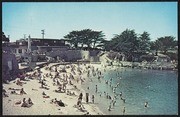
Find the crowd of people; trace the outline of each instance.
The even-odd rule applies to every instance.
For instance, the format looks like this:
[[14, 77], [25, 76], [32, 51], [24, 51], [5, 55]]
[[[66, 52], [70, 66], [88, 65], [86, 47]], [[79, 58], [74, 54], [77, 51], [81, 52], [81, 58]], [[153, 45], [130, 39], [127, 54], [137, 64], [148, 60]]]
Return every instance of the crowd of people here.
[[[108, 100], [111, 100], [109, 105], [108, 107], [108, 111], [111, 111], [113, 107], [115, 107], [117, 100], [120, 99], [125, 105], [126, 101], [126, 100], [125, 96], [123, 92], [117, 92], [117, 88], [120, 87], [120, 82], [117, 82], [114, 86], [113, 83], [113, 78], [108, 78], [110, 79], [106, 80], [105, 81], [103, 73], [106, 72], [106, 66], [101, 66], [104, 68], [104, 72], [102, 69], [96, 68], [93, 65], [89, 64], [76, 64], [78, 65], [73, 64], [70, 64], [66, 65], [57, 65], [51, 66], [47, 65], [43, 68], [47, 71], [42, 73], [41, 69], [36, 70], [31, 73], [32, 74], [25, 73], [24, 77], [18, 78], [14, 83], [19, 86], [23, 87], [24, 84], [31, 79], [35, 79], [39, 82], [40, 86], [39, 88], [45, 89], [46, 90], [50, 90], [51, 86], [48, 86], [48, 80], [46, 79], [51, 79], [53, 86], [55, 86], [58, 88], [53, 91], [56, 93], [64, 93], [69, 96], [77, 96], [77, 102], [75, 105], [80, 111], [89, 113], [85, 108], [84, 105], [83, 101], [87, 103], [85, 104], [92, 103], [94, 104], [96, 102], [95, 97], [99, 94], [100, 97], [103, 97]], [[93, 93], [89, 93], [88, 90], [93, 87], [87, 87], [87, 91], [85, 91], [81, 92], [78, 86], [83, 84], [85, 81], [89, 82], [93, 82], [95, 86], [95, 92]], [[105, 85], [112, 89], [113, 94], [110, 95], [110, 92], [100, 90], [96, 81], [94, 83], [94, 79], [98, 81], [98, 83], [102, 83], [105, 82]], [[26, 102], [26, 98], [23, 98], [22, 103], [19, 103], [22, 101], [20, 101], [15, 104], [21, 104], [21, 107], [30, 107], [34, 104], [30, 97]], [[11, 94], [17, 94], [24, 95], [28, 94], [25, 92], [24, 88], [17, 89], [13, 88], [11, 88]], [[55, 98], [50, 101], [51, 104], [56, 104], [62, 107], [68, 106], [65, 104], [61, 98], [59, 101]], [[51, 98], [49, 94], [48, 96], [43, 90], [42, 94], [43, 98]], [[3, 90], [3, 96], [6, 97], [8, 96], [5, 90]], [[145, 102], [145, 103], [144, 107], [148, 108], [148, 102]], [[125, 113], [125, 107], [124, 105], [122, 112], [124, 115]], [[119, 73], [118, 72], [117, 77], [119, 77]], [[69, 68], [70, 72], [66, 72], [68, 71]], [[31, 89], [34, 90], [38, 90], [36, 89]], [[116, 70], [118, 69], [113, 69]], [[73, 88], [68, 88], [71, 87]]]

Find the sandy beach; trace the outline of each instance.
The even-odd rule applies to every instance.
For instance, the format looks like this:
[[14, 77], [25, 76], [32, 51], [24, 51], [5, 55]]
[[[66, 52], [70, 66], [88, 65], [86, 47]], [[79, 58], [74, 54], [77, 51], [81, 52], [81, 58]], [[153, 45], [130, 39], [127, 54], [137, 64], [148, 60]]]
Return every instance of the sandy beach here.
[[[18, 77], [16, 80], [11, 81], [7, 84], [3, 84], [3, 89], [5, 90], [5, 94], [9, 96], [3, 96], [3, 115], [83, 115], [87, 114], [94, 115], [103, 115], [103, 114], [97, 106], [91, 102], [91, 95], [89, 98], [89, 103], [86, 103], [85, 99], [87, 98], [85, 96], [86, 92], [82, 89], [81, 84], [82, 82], [86, 82], [87, 78], [87, 71], [88, 65], [90, 69], [90, 67], [94, 66], [95, 70], [96, 68], [100, 69], [101, 68], [101, 64], [85, 64], [87, 65], [82, 64], [78, 66], [77, 64], [61, 65], [57, 65], [57, 67], [53, 66], [52, 68], [51, 66], [56, 64], [48, 64], [50, 65], [44, 67], [40, 69], [40, 76], [34, 75], [36, 76], [32, 76], [34, 72], [38, 73], [38, 70], [26, 73], [30, 75], [30, 76], [27, 76], [27, 80], [20, 80], [22, 86], [18, 85], [17, 84]], [[31, 99], [33, 103], [34, 104], [29, 107], [21, 107], [23, 102], [23, 98], [27, 98], [25, 99], [31, 98]], [[81, 110], [77, 105], [78, 98], [80, 93], [84, 94], [83, 95], [82, 102], [83, 107]], [[58, 87], [63, 85], [64, 81], [68, 82], [64, 85], [65, 87], [65, 92], [55, 92], [55, 90], [58, 90]], [[56, 103], [53, 102], [56, 97], [56, 100], [62, 100], [62, 101], [65, 105], [65, 107], [60, 106]], [[26, 94], [20, 94], [20, 90], [23, 88]], [[41, 84], [42, 79], [45, 84], [42, 89], [42, 82]], [[72, 74], [74, 78], [70, 78], [70, 74]], [[51, 70], [47, 69], [51, 67]], [[65, 72], [63, 71], [65, 66]], [[57, 83], [56, 83], [58, 81], [61, 85]], [[72, 73], [72, 68], [74, 69]], [[50, 75], [51, 73], [52, 77]], [[12, 92], [15, 91], [15, 93]], [[58, 75], [56, 74], [59, 73]], [[68, 93], [71, 92], [70, 94]]]

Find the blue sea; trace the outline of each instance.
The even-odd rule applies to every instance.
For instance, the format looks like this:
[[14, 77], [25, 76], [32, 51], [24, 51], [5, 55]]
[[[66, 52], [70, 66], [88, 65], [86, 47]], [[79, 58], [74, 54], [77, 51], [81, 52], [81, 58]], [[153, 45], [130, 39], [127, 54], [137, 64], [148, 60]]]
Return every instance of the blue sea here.
[[[95, 102], [102, 112], [109, 115], [122, 115], [123, 113], [123, 109], [125, 106], [125, 115], [177, 115], [178, 113], [178, 76], [177, 72], [173, 71], [153, 70], [125, 68], [119, 68], [116, 70], [110, 70], [103, 72], [104, 78], [103, 78], [99, 81], [97, 77], [95, 77], [91, 76], [83, 85], [83, 89], [84, 88], [86, 92], [90, 93], [90, 96], [95, 94]], [[106, 80], [110, 81], [110, 78], [112, 78], [112, 86], [114, 86], [118, 83], [120, 84], [119, 85], [116, 90], [117, 95], [118, 94], [122, 91], [122, 96], [125, 100], [125, 104], [121, 99], [119, 95], [117, 97], [116, 101], [115, 106], [111, 106], [111, 111], [107, 111], [110, 104], [111, 100], [106, 98], [104, 92], [108, 93], [112, 98], [116, 94], [114, 94], [112, 89], [109, 84], [106, 84], [105, 81]], [[146, 101], [147, 103], [148, 101], [148, 106], [146, 109], [144, 105]], [[97, 93], [95, 92], [96, 88], [96, 84], [98, 89]], [[89, 87], [89, 90], [86, 88]]]

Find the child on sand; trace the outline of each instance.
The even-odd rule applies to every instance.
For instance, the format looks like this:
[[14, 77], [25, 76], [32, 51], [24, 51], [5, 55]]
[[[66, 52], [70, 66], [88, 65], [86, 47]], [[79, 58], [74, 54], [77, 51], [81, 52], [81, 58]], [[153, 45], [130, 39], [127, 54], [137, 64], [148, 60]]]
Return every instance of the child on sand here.
[[83, 94], [81, 92], [78, 99], [79, 100], [80, 99], [82, 101]]
[[65, 105], [62, 101], [62, 100], [58, 101], [57, 100], [57, 104], [62, 107], [65, 107]]
[[123, 109], [123, 116], [125, 113], [125, 106]]
[[16, 85], [18, 85], [22, 86], [23, 85], [22, 82], [20, 82], [19, 78], [16, 83]]
[[94, 95], [92, 95], [92, 103], [94, 103]]
[[20, 95], [27, 94], [24, 90], [23, 87], [20, 91]]
[[26, 99], [27, 98], [23, 98], [23, 102], [21, 106], [22, 107], [31, 107], [32, 105], [33, 104], [29, 104], [25, 101]]
[[88, 103], [89, 99], [89, 93], [86, 93], [86, 103]]
[[28, 104], [32, 104], [33, 106], [33, 103], [30, 97], [28, 100]]

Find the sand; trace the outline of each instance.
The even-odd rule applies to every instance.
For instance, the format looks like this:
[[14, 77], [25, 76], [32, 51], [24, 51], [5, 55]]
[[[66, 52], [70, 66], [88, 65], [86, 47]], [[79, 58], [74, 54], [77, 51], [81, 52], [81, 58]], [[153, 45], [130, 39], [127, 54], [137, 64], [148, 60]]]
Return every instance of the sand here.
[[[46, 83], [50, 89], [48, 90], [41, 88], [40, 89], [41, 85], [37, 79], [31, 79], [28, 81], [21, 81], [27, 83], [22, 86], [16, 85], [16, 83], [13, 83], [17, 80], [10, 81], [10, 83], [8, 84], [3, 84], [3, 90], [4, 88], [9, 97], [3, 97], [3, 115], [83, 115], [89, 112], [89, 114], [94, 115], [103, 115], [102, 111], [94, 104], [90, 103], [87, 104], [85, 101], [85, 91], [82, 89], [80, 81], [78, 83], [75, 81], [71, 82], [75, 85], [76, 85], [79, 90], [74, 89], [73, 85], [68, 84], [67, 87], [70, 91], [75, 93], [76, 95], [71, 96], [66, 94], [67, 93], [57, 93], [53, 91], [58, 89], [58, 86], [53, 86], [53, 81], [50, 77], [46, 77]], [[21, 107], [22, 103], [18, 105], [15, 105], [15, 102], [24, 100], [22, 99], [25, 98], [27, 99], [30, 98], [34, 104], [29, 108]], [[73, 106], [77, 104], [78, 97], [81, 92], [83, 93], [83, 98], [82, 102], [84, 107], [85, 107], [84, 112], [83, 112]], [[9, 88], [15, 88], [19, 89], [24, 88], [24, 91], [28, 94], [18, 95], [9, 93], [13, 90], [9, 90]], [[57, 101], [61, 99], [65, 104], [68, 104], [64, 107], [62, 107], [56, 104], [52, 103], [50, 103], [52, 98], [53, 99], [57, 97]], [[71, 72], [70, 68], [66, 68], [67, 72], [68, 73], [65, 73], [61, 72], [60, 75], [65, 74], [69, 75]], [[42, 92], [44, 91], [51, 98], [43, 98]], [[45, 66], [40, 70], [44, 73], [50, 73], [50, 71], [49, 70], [45, 70]], [[100, 69], [102, 65], [94, 64], [93, 66]], [[81, 69], [85, 69], [85, 65], [81, 65]], [[75, 79], [79, 77], [76, 70], [76, 72]], [[61, 70], [59, 69], [65, 65], [60, 65], [57, 70]], [[86, 73], [81, 76], [86, 79]], [[49, 66], [56, 65], [54, 64], [49, 64]], [[28, 72], [28, 74], [32, 74], [32, 72]], [[55, 72], [52, 72], [53, 75], [55, 75]], [[18, 93], [21, 91], [15, 91]], [[76, 66], [78, 65], [73, 64]]]

